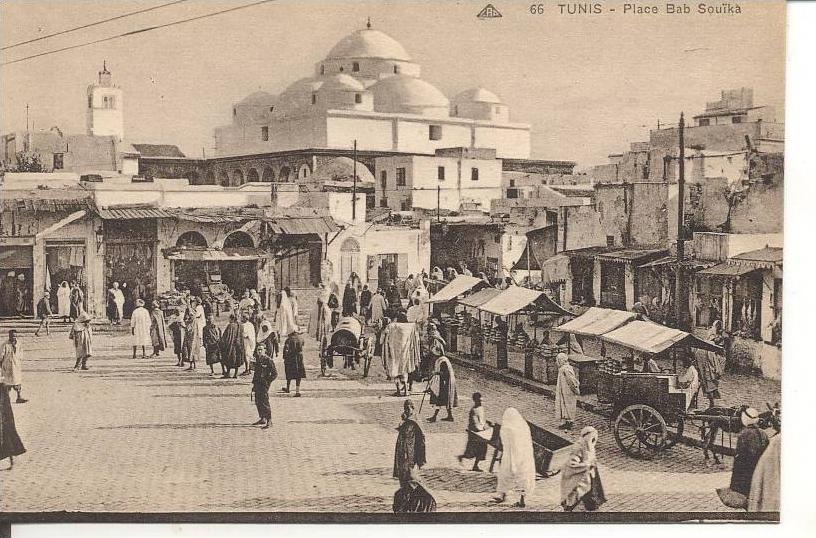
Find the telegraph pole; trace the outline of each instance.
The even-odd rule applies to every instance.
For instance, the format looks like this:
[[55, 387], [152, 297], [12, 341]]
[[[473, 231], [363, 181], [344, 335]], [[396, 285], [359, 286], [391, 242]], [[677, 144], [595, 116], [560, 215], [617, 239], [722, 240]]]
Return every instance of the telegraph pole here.
[[676, 319], [677, 327], [681, 329], [685, 328], [685, 313], [688, 300], [685, 291], [683, 270], [684, 248], [684, 200], [685, 178], [685, 163], [684, 134], [685, 123], [682, 111], [679, 122], [679, 145], [678, 188], [677, 235], [677, 259], [676, 280], [675, 297]]
[[353, 185], [352, 208], [352, 221], [356, 221], [356, 212], [357, 190], [357, 141], [358, 140], [354, 139], [353, 146]]
[[441, 185], [437, 185], [437, 222], [440, 222], [440, 205], [441, 195]]

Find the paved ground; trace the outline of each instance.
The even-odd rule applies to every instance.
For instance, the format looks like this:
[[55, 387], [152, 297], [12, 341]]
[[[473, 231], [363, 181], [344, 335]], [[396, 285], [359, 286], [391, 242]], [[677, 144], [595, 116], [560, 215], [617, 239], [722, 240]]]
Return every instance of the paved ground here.
[[[389, 511], [396, 483], [391, 477], [393, 447], [403, 399], [388, 396], [394, 387], [383, 378], [381, 365], [372, 369], [372, 378], [362, 381], [356, 371], [321, 379], [312, 342], [307, 353], [308, 380], [304, 383], [303, 398], [296, 399], [280, 393], [280, 379], [271, 388], [274, 426], [266, 431], [249, 426], [258, 417], [250, 400], [250, 379], [226, 380], [210, 378], [205, 365], [192, 373], [176, 367], [169, 353], [159, 359], [131, 360], [128, 337], [108, 334], [97, 337], [90, 372], [73, 372], [72, 348], [64, 333], [47, 338], [25, 336], [24, 390], [31, 402], [13, 406], [18, 428], [28, 450], [10, 472], [3, 471], [0, 511], [215, 512], [278, 511], [363, 512]], [[607, 497], [606, 511], [725, 511], [714, 490], [729, 483], [731, 459], [720, 469], [703, 467], [701, 451], [678, 445], [656, 460], [646, 462], [629, 459], [617, 448], [605, 418], [579, 411], [579, 424], [593, 424], [600, 432], [598, 452]], [[440, 511], [500, 511], [512, 508], [488, 503], [497, 482], [494, 475], [469, 471], [454, 458], [463, 450], [469, 395], [477, 389], [484, 394], [489, 419], [499, 420], [505, 407], [516, 406], [529, 421], [554, 429], [553, 401], [460, 367], [457, 372], [461, 402], [454, 423], [422, 424], [428, 438], [428, 463], [422, 475], [437, 499]], [[528, 501], [528, 510], [558, 511], [559, 478], [539, 479], [536, 491]], [[426, 401], [422, 416], [430, 415]]]

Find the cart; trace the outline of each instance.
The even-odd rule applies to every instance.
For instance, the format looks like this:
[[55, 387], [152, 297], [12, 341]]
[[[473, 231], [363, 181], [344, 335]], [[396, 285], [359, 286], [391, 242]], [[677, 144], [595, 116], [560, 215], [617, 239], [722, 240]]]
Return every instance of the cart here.
[[362, 323], [354, 317], [348, 316], [340, 319], [328, 340], [323, 342], [323, 348], [321, 354], [321, 375], [325, 376], [328, 368], [333, 368], [335, 357], [343, 357], [343, 367], [353, 369], [362, 362], [363, 370], [363, 376], [367, 378], [373, 355], [373, 343], [369, 337], [364, 335]]
[[[534, 424], [528, 421], [532, 440], [536, 473], [543, 477], [551, 477], [559, 472], [569, 459], [573, 445], [572, 441]], [[481, 432], [475, 432], [468, 430], [469, 434], [473, 435], [495, 450], [488, 471], [493, 472], [496, 461], [501, 461], [503, 449], [500, 436], [501, 424], [497, 424]]]

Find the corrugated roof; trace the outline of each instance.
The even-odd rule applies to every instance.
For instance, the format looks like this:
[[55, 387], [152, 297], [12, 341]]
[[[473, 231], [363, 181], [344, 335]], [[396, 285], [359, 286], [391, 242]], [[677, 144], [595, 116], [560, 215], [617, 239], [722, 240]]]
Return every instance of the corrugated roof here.
[[239, 207], [213, 207], [209, 208], [183, 209], [166, 209], [169, 213], [181, 220], [204, 223], [227, 223], [244, 222], [263, 218], [264, 212], [263, 208]]
[[7, 190], [3, 189], [1, 202], [3, 211], [32, 211], [55, 212], [68, 212], [91, 208], [93, 201], [93, 193], [82, 189], [55, 189], [45, 188], [43, 189], [19, 190]]
[[494, 288], [486, 288], [458, 301], [462, 305], [477, 308], [494, 297], [501, 293], [501, 290]]
[[601, 253], [597, 255], [598, 259], [610, 261], [629, 262], [635, 263], [641, 261], [647, 261], [666, 254], [668, 252], [664, 249], [623, 249]]
[[698, 272], [697, 274], [720, 276], [731, 276], [729, 277], [740, 276], [749, 273], [757, 269], [755, 267], [749, 264], [731, 264], [724, 262]]
[[[677, 259], [676, 256], [667, 256], [640, 266], [642, 268], [665, 266], [676, 266]], [[685, 267], [693, 269], [707, 268], [717, 264], [715, 261], [708, 261], [693, 259], [684, 259], [682, 265]]]
[[779, 263], [783, 262], [783, 248], [779, 247], [770, 247], [766, 246], [765, 248], [739, 254], [732, 257], [733, 260], [758, 262]]
[[587, 336], [599, 336], [620, 327], [636, 318], [636, 314], [631, 312], [595, 307], [591, 307], [582, 315], [554, 329], [563, 332]]
[[321, 235], [338, 231], [340, 229], [331, 217], [275, 217], [273, 218], [264, 219], [268, 227], [273, 233], [280, 234], [294, 235], [317, 234]]
[[186, 158], [186, 156], [176, 145], [156, 144], [131, 144], [140, 154], [143, 157], [166, 158]]
[[464, 275], [460, 275], [436, 293], [428, 302], [432, 303], [447, 302], [456, 299], [457, 297], [466, 293], [481, 283], [486, 285], [483, 280], [475, 277]]

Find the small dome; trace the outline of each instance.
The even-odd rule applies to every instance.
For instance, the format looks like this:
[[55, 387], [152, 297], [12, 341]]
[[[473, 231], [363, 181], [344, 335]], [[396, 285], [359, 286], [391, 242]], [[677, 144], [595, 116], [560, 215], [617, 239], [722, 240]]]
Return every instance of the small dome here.
[[362, 58], [375, 58], [408, 61], [412, 60], [400, 43], [381, 31], [369, 29], [362, 29], [347, 36], [337, 43], [329, 52], [326, 59]]
[[323, 83], [321, 80], [309, 77], [298, 80], [287, 88], [279, 97], [275, 111], [277, 113], [283, 114], [292, 112], [311, 103], [311, 95], [318, 90], [319, 90]]
[[[317, 167], [311, 177], [314, 181], [353, 181], [354, 171], [354, 163], [353, 159], [346, 157], [339, 157]], [[374, 177], [367, 166], [358, 161], [356, 169], [358, 181], [363, 182], [375, 182]]]
[[235, 104], [238, 106], [271, 106], [275, 104], [277, 100], [277, 96], [264, 91], [256, 91]]
[[382, 79], [368, 88], [374, 94], [374, 109], [379, 112], [404, 112], [406, 108], [446, 108], [450, 105], [448, 99], [433, 85], [418, 78], [402, 75], [396, 75]]
[[320, 87], [320, 92], [341, 91], [354, 91], [356, 92], [363, 91], [365, 88], [361, 82], [351, 76], [344, 74], [336, 74], [326, 78]]
[[497, 95], [490, 91], [480, 87], [476, 87], [461, 92], [453, 98], [453, 102], [474, 102], [496, 104], [502, 104], [501, 100]]

